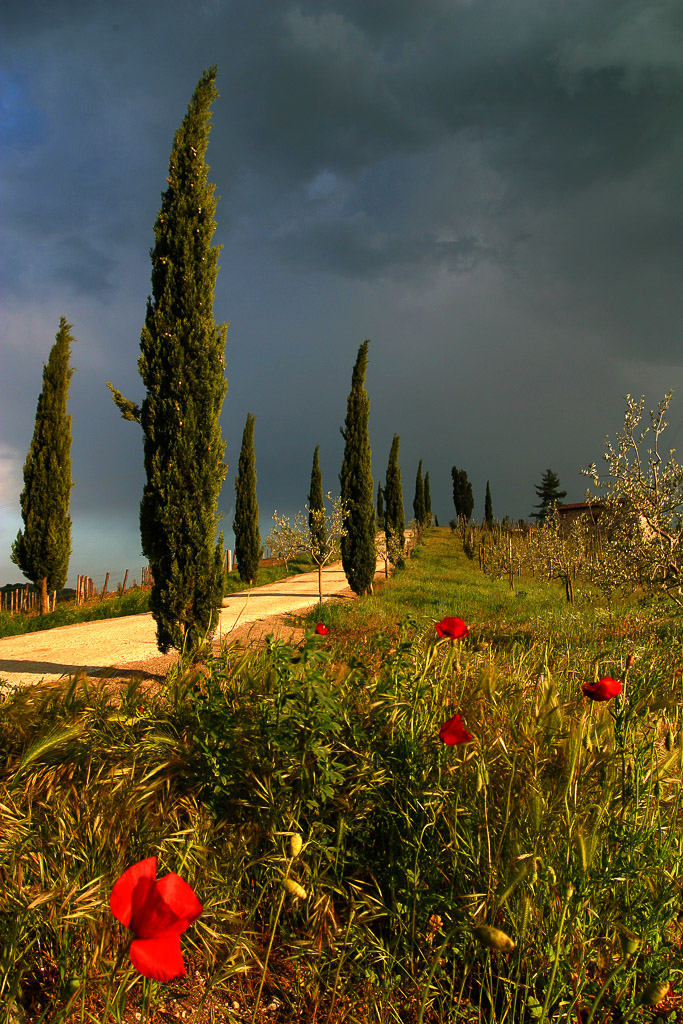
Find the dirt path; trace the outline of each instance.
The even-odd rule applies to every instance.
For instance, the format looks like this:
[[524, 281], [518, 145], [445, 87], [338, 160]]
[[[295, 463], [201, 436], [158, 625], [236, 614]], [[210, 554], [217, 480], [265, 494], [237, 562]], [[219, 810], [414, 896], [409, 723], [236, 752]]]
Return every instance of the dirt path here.
[[[65, 626], [0, 640], [0, 678], [14, 688], [46, 681], [56, 681], [79, 670], [93, 677], [107, 676], [122, 681], [134, 674], [159, 679], [177, 659], [177, 654], [162, 656], [157, 649], [155, 624], [151, 613]], [[216, 647], [228, 638], [243, 642], [268, 633], [295, 640], [302, 632], [286, 622], [288, 614], [308, 609], [318, 603], [318, 570], [259, 587], [225, 598], [215, 638]], [[348, 599], [353, 597], [340, 562], [323, 569], [323, 599]], [[377, 560], [377, 574], [384, 578], [384, 561]]]

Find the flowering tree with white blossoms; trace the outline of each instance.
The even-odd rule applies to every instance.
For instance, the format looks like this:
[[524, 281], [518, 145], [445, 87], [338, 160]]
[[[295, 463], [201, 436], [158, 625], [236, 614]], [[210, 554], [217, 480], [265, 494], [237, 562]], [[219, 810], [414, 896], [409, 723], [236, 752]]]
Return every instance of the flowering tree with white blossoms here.
[[339, 497], [332, 498], [329, 491], [326, 498], [333, 504], [329, 514], [324, 507], [311, 509], [306, 505], [307, 518], [301, 511], [297, 512], [292, 523], [287, 516], [279, 516], [275, 510], [272, 517], [276, 524], [266, 539], [266, 546], [270, 547], [274, 557], [283, 559], [287, 568], [288, 561], [296, 555], [305, 552], [310, 553], [313, 561], [318, 566], [319, 586], [319, 598], [322, 603], [322, 569], [336, 553], [339, 558], [338, 542], [346, 533], [344, 522], [347, 511], [347, 504]]
[[284, 560], [287, 572], [289, 560], [306, 550], [306, 536], [307, 532], [302, 512], [297, 512], [293, 524], [287, 516], [278, 516], [276, 509], [272, 517], [275, 524], [265, 541], [265, 546], [271, 549], [272, 557]]
[[345, 520], [348, 514], [347, 502], [340, 497], [332, 498], [329, 491], [326, 498], [332, 503], [332, 510], [328, 514], [324, 508], [309, 509], [306, 505], [309, 516], [310, 525], [306, 545], [311, 554], [313, 560], [318, 567], [319, 583], [319, 599], [322, 604], [322, 570], [324, 565], [328, 563], [337, 549], [337, 543], [346, 533]]

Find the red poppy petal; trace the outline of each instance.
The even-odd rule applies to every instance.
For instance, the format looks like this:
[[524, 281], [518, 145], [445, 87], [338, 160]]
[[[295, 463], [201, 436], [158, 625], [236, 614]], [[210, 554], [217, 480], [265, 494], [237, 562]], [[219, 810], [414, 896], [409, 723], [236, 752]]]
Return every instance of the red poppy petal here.
[[608, 677], [603, 677], [595, 682], [587, 682], [582, 685], [582, 692], [593, 701], [607, 701], [622, 693], [623, 687], [621, 681]]
[[318, 623], [315, 628], [315, 633], [319, 635], [327, 635], [329, 632], [329, 627], [322, 623]]
[[166, 982], [186, 974], [185, 966], [182, 957], [179, 933], [156, 938], [137, 939], [132, 942], [130, 948], [130, 959], [136, 970], [146, 977], [154, 980]]
[[439, 636], [454, 639], [459, 639], [463, 638], [469, 634], [469, 628], [464, 621], [459, 617], [444, 617], [439, 623], [435, 624], [435, 629]]
[[110, 899], [110, 909], [114, 916], [126, 927], [130, 927], [133, 914], [135, 908], [146, 903], [155, 885], [157, 864], [155, 856], [140, 861], [130, 867], [122, 874], [113, 887]]
[[146, 901], [138, 907], [135, 903], [129, 927], [135, 932], [136, 936], [143, 939], [157, 937], [175, 933], [180, 934], [202, 913], [203, 908], [190, 886], [174, 873], [169, 873], [157, 882], [154, 889], [149, 895]]
[[202, 915], [203, 907], [190, 885], [175, 873], [171, 872], [157, 881], [157, 889], [166, 905], [178, 919], [187, 922], [183, 925], [183, 930], [188, 927]]
[[455, 745], [472, 741], [473, 737], [463, 726], [460, 714], [456, 712], [456, 715], [443, 724], [440, 730], [439, 736], [443, 743], [447, 745]]

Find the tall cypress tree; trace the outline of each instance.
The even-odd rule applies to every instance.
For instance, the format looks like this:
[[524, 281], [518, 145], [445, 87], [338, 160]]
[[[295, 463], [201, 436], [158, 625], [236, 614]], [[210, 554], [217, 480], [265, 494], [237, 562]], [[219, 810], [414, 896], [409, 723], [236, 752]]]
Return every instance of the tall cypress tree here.
[[425, 522], [425, 498], [424, 483], [422, 473], [422, 460], [420, 460], [418, 466], [415, 485], [415, 493], [413, 503], [414, 518], [419, 529], [423, 527]]
[[453, 466], [451, 472], [453, 487], [453, 498], [457, 519], [463, 518], [467, 523], [472, 514], [474, 507], [474, 503], [472, 487], [465, 470], [458, 470], [456, 466]]
[[374, 492], [371, 464], [371, 451], [368, 426], [369, 418], [369, 399], [364, 387], [367, 364], [369, 338], [359, 348], [352, 375], [352, 386], [348, 397], [345, 427], [340, 429], [345, 441], [344, 455], [340, 475], [341, 499], [347, 503], [348, 511], [345, 520], [346, 535], [341, 540], [342, 563], [350, 588], [357, 594], [371, 593], [376, 564], [376, 549], [375, 542], [376, 526]]
[[256, 492], [257, 478], [255, 464], [254, 441], [254, 428], [255, 418], [252, 414], [248, 414], [243, 436], [238, 466], [238, 474], [235, 481], [236, 494], [235, 517], [233, 524], [235, 539], [235, 551], [240, 579], [244, 582], [253, 583], [256, 577], [260, 560], [261, 547], [259, 523], [259, 513]]
[[140, 343], [139, 372], [148, 392], [140, 408], [107, 383], [124, 418], [142, 423], [146, 481], [140, 508], [141, 545], [152, 570], [151, 610], [156, 621], [158, 648], [165, 653], [171, 648], [193, 650], [215, 629], [223, 582], [223, 535], [216, 541], [218, 499], [227, 469], [219, 419], [227, 387], [225, 379], [225, 346], [227, 326], [214, 323], [213, 304], [219, 247], [210, 245], [215, 229], [216, 200], [205, 161], [210, 129], [210, 105], [218, 95], [215, 85], [216, 67], [209, 68], [200, 79], [173, 143], [166, 188], [154, 228], [155, 246], [151, 251], [152, 289]]
[[400, 443], [400, 437], [395, 434], [393, 438], [385, 479], [384, 497], [385, 501], [385, 523], [386, 541], [388, 556], [396, 568], [400, 568], [404, 565], [405, 535], [405, 516], [400, 468], [398, 462], [398, 455]]
[[487, 479], [485, 498], [485, 504], [484, 517], [485, 523], [488, 527], [492, 526], [494, 521], [490, 488], [490, 484]]
[[474, 508], [474, 502], [472, 486], [465, 471], [461, 471], [462, 483], [461, 481], [462, 491], [464, 498], [463, 514], [467, 524], [472, 515]]
[[430, 484], [428, 470], [424, 478], [424, 495], [425, 517], [425, 525], [431, 525], [432, 514]]
[[376, 508], [377, 530], [385, 530], [385, 516], [384, 493], [382, 487], [381, 480], [378, 484], [376, 504]]
[[456, 466], [453, 466], [451, 470], [453, 500], [457, 521], [462, 513], [462, 500], [460, 482], [460, 473]]
[[326, 526], [324, 517], [314, 516], [314, 512], [325, 512], [321, 471], [319, 461], [319, 445], [317, 445], [314, 452], [308, 501], [309, 513], [309, 526], [313, 547], [320, 552], [325, 548], [327, 537]]
[[56, 337], [43, 372], [43, 386], [38, 400], [33, 437], [24, 466], [24, 486], [20, 498], [24, 530], [19, 532], [11, 550], [11, 560], [20, 568], [21, 572], [39, 588], [41, 616], [49, 611], [48, 592], [63, 588], [66, 581], [71, 551], [71, 520], [69, 509], [72, 484], [71, 467], [71, 416], [67, 414], [68, 392], [73, 370], [70, 366], [71, 326], [62, 315]]

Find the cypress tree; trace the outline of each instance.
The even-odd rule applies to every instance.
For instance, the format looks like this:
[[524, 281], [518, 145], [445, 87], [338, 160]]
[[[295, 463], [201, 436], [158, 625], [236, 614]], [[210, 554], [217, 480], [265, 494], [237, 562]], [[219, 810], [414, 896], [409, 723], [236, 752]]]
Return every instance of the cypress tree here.
[[404, 565], [405, 534], [405, 516], [400, 468], [398, 462], [398, 455], [400, 443], [400, 437], [394, 434], [386, 473], [384, 494], [385, 504], [385, 525], [387, 552], [391, 561], [398, 569]]
[[494, 520], [493, 515], [491, 494], [489, 481], [488, 480], [486, 486], [484, 519], [487, 526], [492, 527]]
[[345, 427], [340, 429], [345, 441], [345, 448], [340, 476], [341, 498], [347, 505], [348, 510], [345, 520], [346, 535], [341, 538], [342, 563], [350, 588], [357, 594], [371, 593], [376, 564], [375, 536], [376, 532], [376, 517], [371, 462], [371, 450], [368, 427], [369, 415], [369, 399], [364, 387], [367, 364], [369, 338], [359, 348], [352, 375], [352, 386], [348, 397]]
[[326, 526], [324, 517], [314, 516], [314, 511], [325, 513], [321, 471], [319, 463], [319, 445], [317, 445], [314, 452], [308, 501], [309, 513], [309, 527], [313, 548], [321, 553], [326, 546], [327, 536]]
[[451, 472], [453, 484], [453, 499], [457, 519], [463, 518], [467, 523], [472, 514], [474, 507], [474, 503], [472, 487], [467, 475], [466, 471], [457, 469], [457, 467], [453, 466]]
[[460, 482], [460, 473], [456, 466], [453, 466], [451, 470], [453, 501], [456, 514], [456, 519], [459, 519], [462, 512], [462, 500]]
[[71, 520], [69, 509], [72, 484], [71, 467], [71, 416], [67, 414], [68, 389], [74, 371], [70, 366], [71, 326], [62, 315], [56, 338], [49, 354], [47, 365], [43, 364], [43, 387], [38, 399], [33, 438], [25, 461], [23, 474], [24, 484], [20, 499], [24, 530], [19, 532], [11, 550], [11, 560], [18, 566], [25, 577], [38, 586], [40, 597], [40, 615], [49, 612], [49, 592], [63, 588], [66, 581], [71, 551]]
[[430, 485], [429, 478], [429, 472], [426, 472], [424, 479], [424, 494], [425, 516], [425, 521], [426, 525], [431, 525], [432, 514]]
[[418, 528], [423, 527], [425, 522], [425, 496], [424, 483], [422, 475], [422, 460], [420, 460], [418, 466], [416, 477], [415, 492], [413, 504], [414, 517]]
[[462, 489], [464, 496], [464, 508], [463, 513], [466, 523], [468, 523], [474, 508], [474, 503], [473, 492], [471, 483], [468, 479], [465, 471], [461, 471], [463, 479], [462, 482]]
[[385, 530], [385, 515], [384, 496], [381, 481], [378, 483], [376, 507], [377, 526], [378, 530]]
[[139, 373], [148, 392], [140, 408], [107, 383], [123, 418], [142, 424], [146, 478], [140, 510], [141, 542], [153, 575], [150, 605], [156, 622], [158, 648], [165, 653], [171, 648], [194, 650], [215, 630], [223, 583], [223, 535], [216, 541], [218, 499], [227, 469], [219, 419], [226, 390], [224, 354], [227, 326], [214, 323], [213, 304], [219, 247], [210, 245], [215, 227], [216, 200], [205, 160], [210, 128], [210, 105], [218, 95], [215, 85], [216, 67], [209, 68], [200, 79], [172, 145], [166, 189], [154, 227], [155, 245], [151, 251], [152, 289], [140, 342]]
[[255, 465], [254, 440], [254, 430], [255, 416], [248, 414], [243, 436], [238, 466], [238, 474], [235, 481], [236, 495], [235, 518], [233, 522], [233, 528], [235, 536], [235, 551], [240, 579], [244, 582], [253, 583], [256, 577], [260, 560], [261, 546], [259, 524], [259, 513], [256, 492], [257, 479]]

